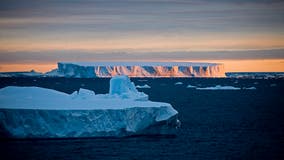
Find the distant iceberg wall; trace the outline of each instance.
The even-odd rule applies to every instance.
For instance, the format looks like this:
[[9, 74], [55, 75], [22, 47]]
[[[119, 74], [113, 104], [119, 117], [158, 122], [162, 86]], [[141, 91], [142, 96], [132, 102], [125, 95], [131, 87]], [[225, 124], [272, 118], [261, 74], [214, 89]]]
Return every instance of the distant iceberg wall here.
[[52, 71], [52, 75], [60, 75], [66, 77], [88, 78], [101, 77], [112, 77], [116, 75], [126, 75], [130, 77], [225, 77], [225, 72], [223, 64], [211, 63], [202, 63], [180, 62], [140, 62], [142, 63], [136, 62], [106, 62], [86, 63], [58, 62], [58, 70]]

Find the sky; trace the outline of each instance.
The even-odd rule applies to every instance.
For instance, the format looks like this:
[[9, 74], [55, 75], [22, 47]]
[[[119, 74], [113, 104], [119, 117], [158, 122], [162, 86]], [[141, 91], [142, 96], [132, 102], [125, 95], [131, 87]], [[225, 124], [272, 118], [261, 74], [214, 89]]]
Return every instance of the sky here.
[[0, 0], [0, 71], [18, 71], [34, 69], [38, 71], [44, 72], [56, 67], [56, 62], [61, 61], [184, 61], [217, 62], [224, 63], [226, 71], [233, 72], [241, 71], [245, 72], [254, 71], [284, 71], [284, 1], [278, 0], [151, 0], [29, 0], [22, 1], [17, 0]]

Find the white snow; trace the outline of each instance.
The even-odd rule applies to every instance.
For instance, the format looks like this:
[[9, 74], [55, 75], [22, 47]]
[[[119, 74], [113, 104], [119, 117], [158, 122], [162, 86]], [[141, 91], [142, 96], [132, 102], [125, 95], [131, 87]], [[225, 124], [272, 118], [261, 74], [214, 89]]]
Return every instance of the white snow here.
[[216, 85], [215, 87], [211, 87], [199, 88], [199, 87], [195, 89], [200, 90], [240, 90], [240, 88], [231, 86], [226, 86]]
[[180, 82], [176, 82], [175, 85], [182, 85], [184, 83]]
[[36, 87], [17, 87], [11, 86], [0, 89], [0, 127], [5, 129], [9, 136], [17, 138], [25, 138], [29, 137], [33, 138], [68, 137], [85, 137], [108, 136], [123, 136], [135, 134], [151, 133], [151, 131], [160, 133], [166, 129], [172, 129], [171, 125], [174, 126], [178, 124], [177, 115], [178, 112], [168, 103], [154, 102], [148, 100], [148, 95], [137, 91], [134, 85], [127, 76], [119, 76], [111, 79], [110, 84], [110, 94], [96, 94], [92, 91], [85, 89], [81, 89], [69, 95], [55, 90]]
[[186, 89], [187, 88], [196, 88], [196, 86], [190, 85], [191, 84], [187, 85]]
[[149, 85], [145, 84], [143, 85], [137, 85], [136, 88], [151, 88]]

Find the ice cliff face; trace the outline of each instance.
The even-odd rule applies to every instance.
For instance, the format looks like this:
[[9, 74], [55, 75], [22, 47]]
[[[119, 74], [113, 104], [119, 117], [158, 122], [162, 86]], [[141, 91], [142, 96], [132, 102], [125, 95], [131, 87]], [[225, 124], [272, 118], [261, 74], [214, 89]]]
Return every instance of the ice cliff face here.
[[130, 77], [225, 77], [224, 67], [222, 64], [206, 63], [201, 63], [179, 62], [140, 62], [142, 63], [134, 62], [106, 62], [86, 63], [58, 62], [58, 69], [48, 73], [47, 75], [53, 76], [55, 75], [59, 76], [72, 77], [84, 78], [103, 77], [111, 77], [117, 75], [126, 75]]
[[[171, 109], [167, 106], [163, 106], [159, 107], [148, 107], [144, 108], [138, 107], [121, 109], [79, 110], [58, 110], [26, 109], [0, 109], [1, 122], [2, 132], [3, 136], [15, 138], [63, 138], [86, 137], [106, 137], [111, 136], [118, 137], [141, 134], [173, 134], [177, 123], [177, 118], [176, 113], [173, 114]], [[170, 114], [170, 116], [164, 118], [159, 116], [160, 115]]]
[[116, 76], [111, 79], [110, 84], [110, 94], [105, 94], [97, 95], [92, 91], [84, 89], [77, 91], [70, 95], [53, 90], [35, 87], [13, 87], [11, 86], [0, 89], [0, 136], [4, 137], [21, 138], [63, 138], [86, 137], [102, 137], [113, 136], [117, 137], [133, 135], [148, 134], [173, 134], [179, 124], [177, 117], [178, 112], [168, 103], [154, 102], [148, 100], [148, 95], [137, 91], [134, 85], [127, 76]]

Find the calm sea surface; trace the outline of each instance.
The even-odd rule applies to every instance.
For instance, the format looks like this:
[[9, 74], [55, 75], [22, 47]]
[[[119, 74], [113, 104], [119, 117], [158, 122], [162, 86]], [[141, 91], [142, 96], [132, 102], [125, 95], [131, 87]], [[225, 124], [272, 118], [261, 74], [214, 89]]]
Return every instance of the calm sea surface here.
[[[151, 136], [120, 138], [69, 139], [15, 140], [1, 140], [0, 145], [1, 159], [200, 159], [204, 160], [221, 159], [284, 159], [284, 79], [272, 79], [268, 80], [262, 79], [216, 79], [194, 78], [189, 79], [183, 78], [154, 79], [150, 78], [141, 79], [136, 78], [131, 80], [137, 85], [142, 85], [147, 84], [152, 87], [149, 89], [138, 89], [149, 95], [151, 100], [171, 103], [175, 109], [179, 112], [179, 118], [182, 124], [176, 136]], [[65, 92], [70, 93], [80, 88], [85, 88], [93, 90], [97, 93], [108, 93], [109, 79], [83, 79], [61, 78], [0, 78], [0, 88], [10, 85], [19, 86], [37, 86], [54, 89]], [[228, 85], [242, 88], [247, 87], [256, 87], [256, 90], [249, 90], [245, 89], [237, 90], [197, 90], [193, 88], [185, 88], [189, 84], [194, 86], [205, 87], [219, 85]], [[182, 85], [175, 85], [176, 82], [182, 82]]]

